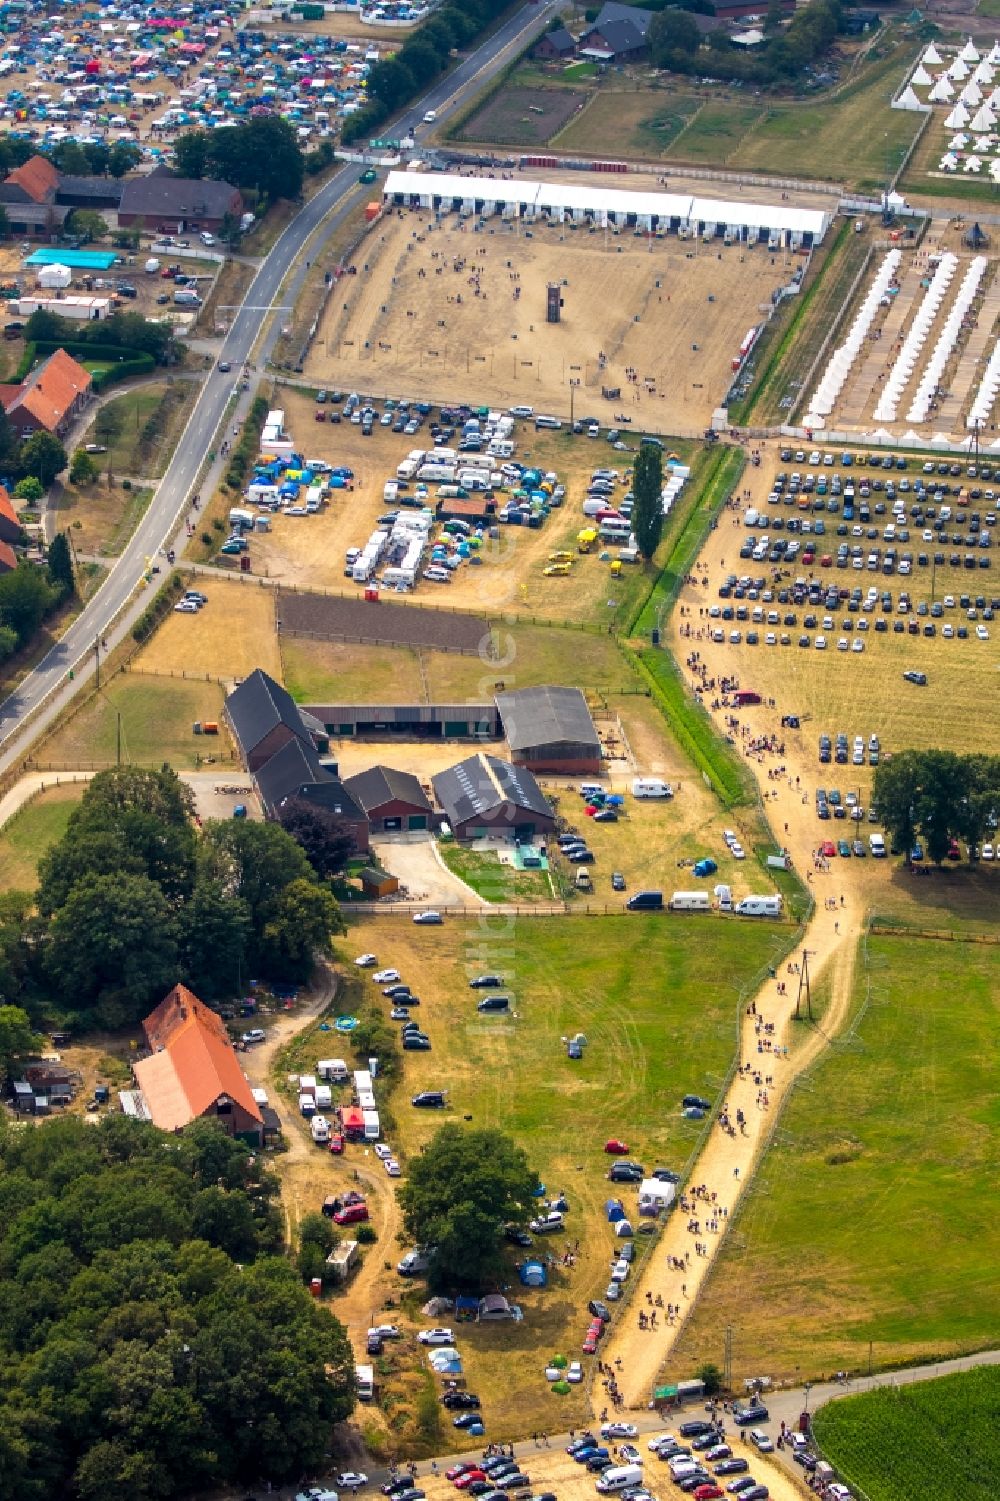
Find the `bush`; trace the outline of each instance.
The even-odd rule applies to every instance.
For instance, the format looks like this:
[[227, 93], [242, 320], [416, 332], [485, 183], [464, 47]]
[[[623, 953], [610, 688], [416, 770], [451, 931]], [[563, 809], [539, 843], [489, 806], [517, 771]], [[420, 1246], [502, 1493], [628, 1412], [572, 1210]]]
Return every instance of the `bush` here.
[[132, 629], [133, 639], [140, 644], [149, 639], [158, 625], [172, 607], [178, 594], [183, 590], [183, 582], [178, 572], [173, 572], [138, 619]]
[[358, 1226], [355, 1238], [359, 1244], [374, 1244], [377, 1240], [377, 1233], [373, 1225], [369, 1223], [363, 1223]]

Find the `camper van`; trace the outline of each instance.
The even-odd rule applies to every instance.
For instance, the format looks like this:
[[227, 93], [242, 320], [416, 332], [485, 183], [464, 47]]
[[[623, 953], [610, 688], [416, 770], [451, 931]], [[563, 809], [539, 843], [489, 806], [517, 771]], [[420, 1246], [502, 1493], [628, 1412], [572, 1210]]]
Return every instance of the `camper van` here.
[[673, 789], [671, 784], [658, 778], [635, 778], [632, 783], [632, 795], [637, 798], [673, 798]]
[[780, 917], [782, 909], [782, 899], [780, 895], [765, 895], [761, 894], [748, 896], [737, 903], [735, 910], [737, 915], [744, 916], [755, 916]]
[[873, 833], [869, 838], [869, 842], [872, 858], [885, 858], [886, 854], [886, 849], [884, 837], [881, 833]]
[[330, 1134], [329, 1124], [326, 1118], [320, 1115], [314, 1115], [310, 1124], [310, 1130], [314, 1143], [324, 1145], [328, 1143]]
[[374, 1142], [378, 1140], [380, 1135], [380, 1122], [378, 1112], [372, 1109], [363, 1109], [364, 1140], [368, 1142]]
[[374, 1395], [374, 1367], [369, 1364], [356, 1364], [355, 1371], [356, 1394], [361, 1401], [371, 1401]]
[[710, 911], [710, 899], [708, 893], [703, 891], [675, 891], [670, 899], [669, 906], [672, 911]]
[[350, 1077], [346, 1064], [342, 1059], [326, 1059], [318, 1061], [317, 1068], [317, 1074], [319, 1078], [329, 1081], [330, 1083], [343, 1084], [347, 1083]]

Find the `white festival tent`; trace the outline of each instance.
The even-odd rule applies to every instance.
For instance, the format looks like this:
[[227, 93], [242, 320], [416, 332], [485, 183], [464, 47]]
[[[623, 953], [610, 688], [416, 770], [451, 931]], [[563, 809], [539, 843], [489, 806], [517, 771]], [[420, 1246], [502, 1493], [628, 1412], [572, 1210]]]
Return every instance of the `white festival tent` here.
[[816, 430], [823, 429], [867, 337], [879, 306], [896, 276], [903, 254], [898, 250], [891, 250], [885, 256], [857, 313], [845, 340], [832, 354], [826, 369], [810, 400], [804, 426]]
[[974, 63], [980, 61], [980, 55], [970, 38], [965, 46], [959, 54], [960, 59], [966, 63]]
[[883, 387], [874, 414], [876, 421], [891, 422], [896, 420], [899, 402], [905, 388], [909, 383], [933, 322], [958, 265], [958, 257], [947, 251], [942, 256], [917, 310], [895, 362]]
[[910, 81], [911, 85], [920, 86], [930, 86], [933, 82], [933, 78], [931, 74], [927, 72], [922, 63], [918, 63], [917, 67], [911, 77]]
[[936, 83], [928, 96], [930, 101], [934, 103], [943, 103], [951, 101], [954, 96], [954, 89], [945, 77], [941, 77]]
[[969, 123], [970, 117], [970, 113], [964, 104], [960, 103], [954, 107], [946, 118], [945, 123], [946, 128], [951, 129], [957, 129], [963, 127]]
[[932, 42], [923, 53], [922, 62], [929, 66], [939, 66], [943, 63], [943, 59]]
[[899, 109], [923, 112], [927, 111], [927, 106], [922, 103], [911, 86], [907, 86], [894, 102], [892, 107]]

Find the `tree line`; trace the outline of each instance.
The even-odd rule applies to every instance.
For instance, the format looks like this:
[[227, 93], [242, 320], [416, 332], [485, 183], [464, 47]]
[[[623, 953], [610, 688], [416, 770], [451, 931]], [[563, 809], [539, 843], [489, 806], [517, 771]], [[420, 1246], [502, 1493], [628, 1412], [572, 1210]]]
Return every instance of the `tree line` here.
[[116, 1115], [95, 1127], [73, 1118], [47, 1122], [42, 1130], [23, 1130], [0, 1120], [0, 1356], [5, 1374], [0, 1399], [0, 1488], [5, 1496], [34, 1501], [73, 1494], [83, 1501], [171, 1501], [174, 1497], [266, 1480], [285, 1483], [323, 1465], [332, 1424], [349, 1416], [354, 1400], [353, 1357], [343, 1326], [308, 1295], [292, 1265], [283, 1256], [277, 1180], [245, 1146], [228, 1138], [216, 1123], [196, 1122], [178, 1137]]
[[0, 906], [0, 994], [22, 1004], [31, 1023], [83, 1029], [119, 1027], [136, 1023], [179, 979], [208, 1001], [235, 996], [252, 976], [289, 983], [307, 980], [317, 955], [329, 951], [331, 935], [343, 929], [340, 913], [325, 872], [320, 874], [297, 839], [277, 824], [245, 820], [209, 820], [198, 830], [192, 794], [173, 771], [120, 767], [99, 773], [89, 785], [63, 836], [40, 860], [37, 892], [10, 894]]
[[23, 559], [17, 567], [0, 577], [0, 664], [28, 645], [42, 624], [74, 591], [73, 563], [66, 533], [61, 531], [53, 540], [49, 547], [46, 566], [42, 567]]
[[993, 838], [1000, 815], [1000, 756], [987, 754], [963, 754], [942, 750], [907, 750], [881, 762], [875, 773], [871, 805], [895, 847], [905, 851], [908, 865], [916, 840], [921, 838], [931, 861], [940, 865], [947, 857], [953, 843], [961, 839], [968, 843], [970, 860], [975, 860], [983, 843]]
[[195, 130], [182, 133], [174, 143], [174, 166], [179, 176], [198, 179], [205, 178], [225, 181], [243, 190], [253, 190], [264, 200], [295, 199], [301, 195], [304, 175], [304, 157], [293, 127], [278, 115], [262, 114], [225, 130]]
[[689, 12], [694, 6], [670, 7], [655, 14], [649, 26], [648, 43], [653, 66], [681, 73], [710, 73], [713, 78], [769, 84], [787, 82], [800, 76], [803, 70], [827, 53], [842, 25], [841, 0], [814, 0], [797, 10], [786, 27], [787, 14], [778, 0], [771, 0], [765, 9], [764, 42], [755, 48], [734, 48], [724, 27], [708, 33], [706, 54], [702, 49], [703, 36]]

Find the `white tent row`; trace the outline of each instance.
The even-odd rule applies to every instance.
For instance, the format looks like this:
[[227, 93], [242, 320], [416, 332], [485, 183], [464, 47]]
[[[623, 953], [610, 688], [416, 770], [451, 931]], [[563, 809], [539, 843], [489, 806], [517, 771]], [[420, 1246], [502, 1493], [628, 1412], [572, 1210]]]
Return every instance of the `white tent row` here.
[[809, 414], [804, 421], [806, 427], [822, 429], [834, 407], [849, 373], [866, 339], [877, 310], [897, 272], [902, 256], [900, 250], [890, 250], [878, 270], [844, 341], [833, 353], [825, 371], [809, 402]]
[[631, 218], [664, 227], [674, 219], [685, 225], [714, 224], [754, 230], [772, 230], [821, 240], [831, 218], [827, 212], [786, 205], [729, 202], [680, 194], [615, 189], [587, 180], [580, 182], [544, 182], [522, 178], [465, 177], [451, 174], [399, 170], [388, 173], [383, 195], [385, 200], [412, 201], [425, 208], [457, 201], [489, 205], [494, 213], [508, 209], [515, 214], [525, 211], [555, 216], [592, 215], [616, 222]]
[[977, 255], [970, 263], [938, 339], [937, 344], [920, 380], [906, 420], [917, 424], [925, 421], [948, 361], [958, 341], [966, 314], [972, 305], [988, 266], [987, 257]]
[[995, 345], [985, 368], [984, 373], [968, 416], [966, 426], [971, 429], [984, 425], [988, 420], [1000, 388], [1000, 339]]
[[917, 360], [921, 353], [931, 325], [936, 317], [946, 292], [958, 266], [958, 257], [947, 251], [942, 256], [912, 322], [874, 411], [875, 420], [883, 422], [896, 420], [899, 400], [904, 389], [911, 379]]

